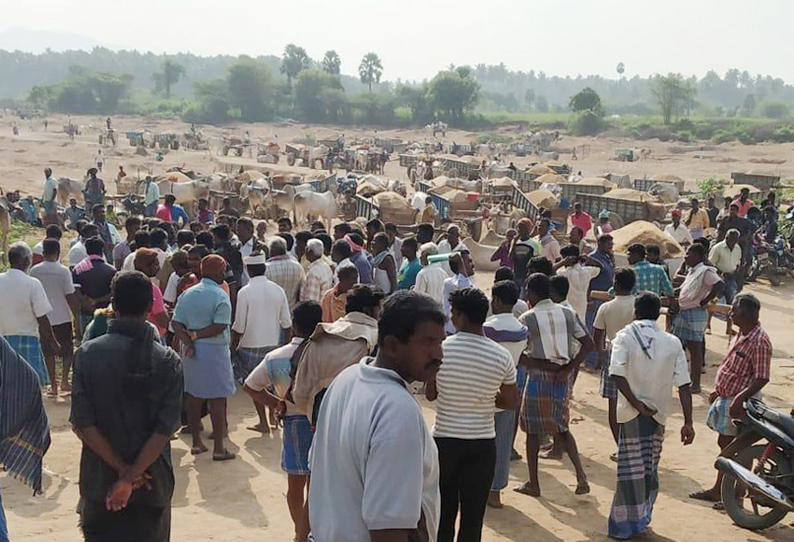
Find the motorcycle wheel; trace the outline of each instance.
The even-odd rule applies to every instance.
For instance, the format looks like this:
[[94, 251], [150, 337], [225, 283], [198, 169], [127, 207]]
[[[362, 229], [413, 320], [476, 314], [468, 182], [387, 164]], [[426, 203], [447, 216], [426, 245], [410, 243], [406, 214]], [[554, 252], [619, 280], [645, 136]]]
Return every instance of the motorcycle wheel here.
[[[767, 528], [778, 523], [787, 513], [787, 509], [775, 505], [763, 496], [759, 494], [748, 494], [746, 485], [730, 474], [724, 474], [721, 486], [721, 494], [725, 510], [734, 522], [741, 527], [753, 530], [759, 530]], [[775, 450], [762, 466], [758, 474], [765, 478], [790, 475], [791, 470], [788, 458], [778, 450]], [[765, 449], [765, 445], [757, 445], [746, 448], [738, 453], [736, 461], [747, 468], [755, 472], [759, 465], [760, 459]]]

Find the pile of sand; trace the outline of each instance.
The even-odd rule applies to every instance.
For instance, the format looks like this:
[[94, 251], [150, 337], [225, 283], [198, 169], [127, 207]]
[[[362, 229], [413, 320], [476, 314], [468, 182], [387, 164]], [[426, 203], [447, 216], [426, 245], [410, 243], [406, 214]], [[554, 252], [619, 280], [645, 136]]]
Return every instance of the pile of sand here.
[[605, 178], [601, 177], [592, 177], [588, 178], [583, 178], [575, 184], [593, 186], [602, 186], [611, 187], [615, 184]]
[[536, 164], [527, 170], [527, 173], [533, 175], [540, 175], [538, 176], [549, 174], [554, 174], [553, 170], [545, 165], [541, 164]]
[[568, 181], [564, 176], [551, 173], [545, 174], [534, 179], [534, 182], [543, 183], [549, 183], [556, 184]]
[[669, 182], [673, 183], [678, 182], [684, 182], [684, 180], [678, 176], [671, 174], [662, 174], [658, 175], [652, 175], [652, 180]]
[[394, 192], [384, 192], [374, 196], [373, 200], [380, 210], [379, 218], [384, 222], [392, 222], [396, 224], [413, 224], [416, 210], [411, 207], [410, 202], [400, 195]]
[[614, 241], [614, 252], [622, 254], [626, 254], [629, 246], [636, 243], [640, 243], [644, 245], [651, 244], [655, 244], [660, 247], [662, 258], [683, 258], [685, 254], [683, 248], [672, 238], [666, 234], [652, 223], [645, 221], [635, 221], [615, 230], [611, 234]]
[[649, 193], [627, 188], [617, 188], [609, 191], [603, 194], [606, 197], [634, 201], [655, 203], [659, 202], [658, 198], [649, 194]]
[[532, 203], [538, 207], [543, 207], [547, 209], [551, 209], [556, 208], [560, 203], [553, 193], [545, 189], [539, 189], [537, 190], [531, 191], [525, 194]]

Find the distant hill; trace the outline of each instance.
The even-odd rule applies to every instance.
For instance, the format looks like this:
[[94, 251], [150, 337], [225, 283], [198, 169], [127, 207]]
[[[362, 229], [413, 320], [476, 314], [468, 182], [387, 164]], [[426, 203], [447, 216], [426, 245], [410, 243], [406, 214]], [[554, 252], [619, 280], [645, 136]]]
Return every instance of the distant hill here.
[[112, 49], [120, 49], [120, 47], [101, 42], [90, 37], [75, 33], [62, 31], [37, 30], [19, 27], [10, 27], [0, 31], [0, 49], [11, 51], [15, 50], [32, 53], [43, 53], [48, 49], [59, 52], [70, 50], [85, 50], [89, 51], [95, 47], [104, 47]]

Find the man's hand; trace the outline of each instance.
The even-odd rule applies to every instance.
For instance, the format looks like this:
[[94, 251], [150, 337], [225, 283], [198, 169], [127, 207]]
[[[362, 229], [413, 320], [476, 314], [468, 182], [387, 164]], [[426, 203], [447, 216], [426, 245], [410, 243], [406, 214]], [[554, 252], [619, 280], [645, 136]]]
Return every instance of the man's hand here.
[[741, 395], [737, 395], [732, 401], [729, 410], [730, 417], [734, 419], [739, 419], [744, 417], [745, 415], [743, 403], [744, 403], [744, 399]]
[[117, 512], [125, 508], [133, 491], [133, 483], [121, 477], [114, 485], [108, 493], [106, 497], [106, 508], [110, 511]]
[[638, 405], [635, 405], [635, 407], [641, 415], [647, 417], [651, 417], [655, 415], [658, 411], [642, 402], [638, 400]]
[[709, 395], [708, 399], [709, 403], [710, 404], [714, 403], [717, 399], [719, 397], [717, 392], [716, 391], [712, 391]]
[[695, 431], [692, 425], [688, 424], [681, 427], [681, 440], [684, 446], [691, 444], [694, 440], [695, 436]]

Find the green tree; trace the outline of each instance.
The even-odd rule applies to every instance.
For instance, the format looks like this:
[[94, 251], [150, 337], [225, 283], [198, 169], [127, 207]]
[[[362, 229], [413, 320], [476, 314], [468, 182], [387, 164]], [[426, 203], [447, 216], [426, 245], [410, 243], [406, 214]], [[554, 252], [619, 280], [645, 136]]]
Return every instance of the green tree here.
[[288, 44], [285, 48], [283, 55], [282, 63], [280, 69], [280, 73], [284, 74], [287, 78], [289, 87], [292, 88], [292, 81], [301, 71], [309, 68], [312, 63], [304, 48], [298, 46], [293, 44]]
[[167, 59], [164, 63], [161, 71], [154, 74], [152, 77], [155, 83], [156, 92], [165, 92], [165, 97], [170, 98], [171, 92], [171, 87], [179, 81], [186, 73], [184, 66], [169, 59]]
[[[332, 96], [326, 96], [326, 102], [323, 101], [323, 89], [343, 90], [339, 78], [319, 70], [313, 69], [303, 70], [297, 77], [294, 85], [295, 103], [302, 119], [309, 121], [326, 121], [326, 104], [332, 109], [334, 100], [338, 99], [338, 95]], [[338, 114], [338, 107], [336, 113]]]
[[231, 108], [239, 109], [241, 119], [250, 122], [270, 120], [274, 116], [275, 107], [274, 103], [276, 90], [272, 75], [266, 64], [246, 56], [241, 56], [228, 70], [226, 81], [228, 89], [229, 104]]
[[789, 116], [789, 109], [787, 105], [781, 102], [769, 102], [764, 104], [762, 108], [762, 114], [765, 118], [778, 119], [784, 118]]
[[229, 118], [229, 112], [231, 108], [228, 99], [228, 87], [225, 79], [217, 79], [204, 82], [198, 82], [194, 84], [193, 90], [196, 100], [196, 102], [185, 110], [183, 117], [186, 122], [214, 124], [220, 124], [226, 122]]
[[547, 99], [543, 96], [538, 96], [535, 101], [535, 108], [540, 112], [549, 112], [549, 105]]
[[569, 103], [569, 107], [573, 112], [578, 113], [589, 111], [598, 116], [603, 116], [604, 112], [600, 97], [593, 89], [586, 87], [578, 93], [571, 97]]
[[744, 99], [742, 107], [743, 111], [745, 117], [750, 117], [754, 112], [757, 106], [756, 101], [754, 94], [747, 94]]
[[656, 76], [652, 81], [652, 91], [661, 110], [664, 125], [669, 125], [672, 121], [673, 115], [679, 115], [692, 109], [694, 103], [695, 87], [680, 74], [671, 73], [666, 76]]
[[528, 108], [531, 108], [534, 102], [536, 97], [535, 92], [532, 88], [526, 90], [524, 97], [525, 104], [526, 104]]
[[616, 69], [618, 75], [622, 77], [625, 71], [625, 65], [623, 62], [619, 62]]
[[369, 86], [369, 92], [372, 92], [372, 83], [379, 83], [383, 71], [383, 67], [380, 59], [377, 54], [370, 52], [364, 56], [359, 66], [358, 71], [361, 82]]
[[470, 69], [466, 67], [460, 67], [453, 71], [443, 71], [438, 73], [429, 84], [428, 95], [433, 108], [441, 113], [452, 122], [457, 122], [470, 110], [476, 105], [480, 97], [480, 84], [472, 77]]
[[428, 90], [427, 85], [417, 87], [406, 85], [402, 85], [397, 88], [396, 93], [398, 104], [409, 109], [411, 114], [411, 119], [417, 123], [424, 123], [432, 120], [432, 108], [428, 98]]
[[323, 71], [333, 75], [339, 75], [341, 68], [341, 59], [338, 54], [335, 50], [330, 50], [326, 52], [324, 57], [322, 61], [322, 67]]

